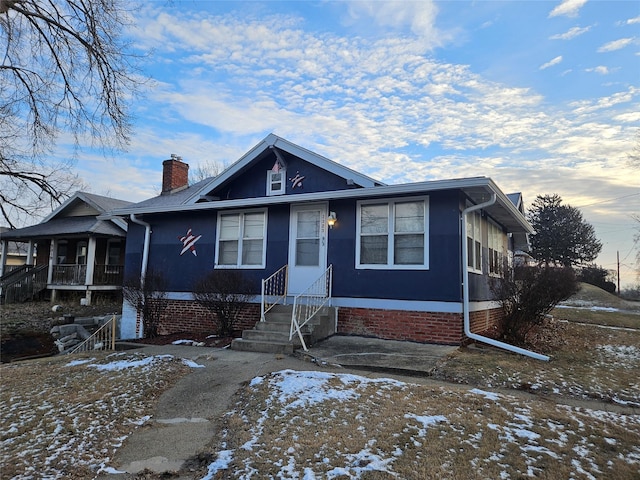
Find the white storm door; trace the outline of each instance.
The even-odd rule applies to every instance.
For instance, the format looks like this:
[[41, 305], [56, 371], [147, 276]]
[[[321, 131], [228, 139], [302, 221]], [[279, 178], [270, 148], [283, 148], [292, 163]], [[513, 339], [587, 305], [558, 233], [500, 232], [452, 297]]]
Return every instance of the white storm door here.
[[290, 214], [288, 291], [289, 295], [297, 295], [309, 287], [326, 270], [327, 258], [327, 204], [310, 204], [309, 205], [291, 206]]

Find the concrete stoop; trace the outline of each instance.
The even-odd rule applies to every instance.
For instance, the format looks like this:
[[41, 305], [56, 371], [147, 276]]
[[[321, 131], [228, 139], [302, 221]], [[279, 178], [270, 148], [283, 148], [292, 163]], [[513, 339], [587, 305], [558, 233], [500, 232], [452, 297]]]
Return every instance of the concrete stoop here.
[[[277, 305], [265, 315], [265, 322], [258, 322], [253, 330], [244, 330], [242, 338], [234, 339], [231, 345], [231, 349], [241, 351], [283, 354], [291, 354], [296, 350], [302, 348], [302, 344], [296, 332], [290, 342], [289, 338], [291, 323], [292, 305]], [[335, 326], [336, 310], [332, 307], [323, 307], [302, 329], [303, 338], [307, 347], [335, 333]]]

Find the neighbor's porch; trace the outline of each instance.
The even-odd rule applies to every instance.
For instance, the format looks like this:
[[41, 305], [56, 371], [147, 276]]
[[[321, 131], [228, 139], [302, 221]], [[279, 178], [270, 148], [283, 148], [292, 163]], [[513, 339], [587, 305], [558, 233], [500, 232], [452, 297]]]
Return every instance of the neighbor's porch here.
[[90, 236], [65, 237], [33, 239], [28, 242], [28, 252], [35, 252], [35, 265], [27, 265], [17, 269], [3, 269], [6, 273], [2, 275], [2, 295], [5, 302], [14, 301], [23, 301], [36, 296], [44, 290], [48, 291], [52, 302], [56, 302], [61, 292], [82, 292], [84, 296], [83, 303], [91, 304], [93, 291], [117, 291], [122, 288], [124, 272], [124, 263], [125, 239]]

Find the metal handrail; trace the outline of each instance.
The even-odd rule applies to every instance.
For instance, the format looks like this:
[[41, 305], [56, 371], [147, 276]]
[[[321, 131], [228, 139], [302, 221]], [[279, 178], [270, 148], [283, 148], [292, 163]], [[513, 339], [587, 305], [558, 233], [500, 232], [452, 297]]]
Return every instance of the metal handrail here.
[[265, 322], [265, 315], [269, 310], [282, 301], [283, 304], [287, 304], [286, 303], [288, 276], [288, 266], [286, 264], [269, 277], [262, 280], [261, 291], [261, 316], [260, 321]]
[[308, 352], [308, 349], [302, 335], [301, 330], [314, 316], [320, 309], [330, 302], [332, 295], [332, 264], [325, 271], [325, 272], [304, 291], [294, 298], [289, 340], [292, 341], [295, 332], [297, 332], [304, 350]]
[[71, 349], [68, 353], [71, 354], [90, 351], [101, 350], [110, 350], [115, 351], [116, 337], [116, 315], [114, 315], [88, 338]]

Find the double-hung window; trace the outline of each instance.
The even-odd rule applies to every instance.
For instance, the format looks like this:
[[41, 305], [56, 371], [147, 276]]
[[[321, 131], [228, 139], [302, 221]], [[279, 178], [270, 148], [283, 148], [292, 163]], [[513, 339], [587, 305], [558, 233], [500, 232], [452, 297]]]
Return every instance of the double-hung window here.
[[428, 269], [428, 201], [427, 197], [377, 201], [358, 202], [356, 261], [357, 268], [400, 269]]
[[505, 236], [501, 229], [496, 225], [490, 222], [488, 224], [488, 242], [489, 264], [489, 274], [497, 276], [503, 276], [504, 248]]
[[283, 168], [281, 168], [276, 171], [271, 170], [267, 171], [267, 194], [268, 196], [285, 194], [286, 190], [286, 185], [285, 181], [286, 177], [286, 170]]
[[467, 264], [470, 270], [478, 273], [482, 273], [482, 252], [481, 221], [482, 223], [481, 215], [477, 212], [473, 212], [466, 215], [467, 245], [468, 259]]
[[264, 268], [266, 252], [266, 211], [232, 212], [222, 212], [218, 214], [216, 261], [216, 266], [224, 268]]

